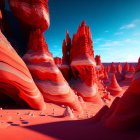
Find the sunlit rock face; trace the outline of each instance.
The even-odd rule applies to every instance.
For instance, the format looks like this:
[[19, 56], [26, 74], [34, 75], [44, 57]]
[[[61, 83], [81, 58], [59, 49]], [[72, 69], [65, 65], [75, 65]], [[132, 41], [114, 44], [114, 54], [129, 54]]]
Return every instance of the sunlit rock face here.
[[63, 76], [58, 68], [55, 63], [52, 55], [48, 49], [48, 45], [46, 44], [45, 39], [40, 29], [36, 30], [31, 34], [29, 41], [27, 53], [23, 56], [23, 59], [26, 63], [34, 79], [36, 84], [40, 90], [43, 95], [45, 101], [49, 101], [62, 104], [67, 105], [76, 110], [81, 110], [81, 107], [77, 97], [69, 86], [65, 79], [64, 80]]
[[20, 21], [21, 22], [28, 25], [29, 26], [31, 26], [29, 27], [33, 29], [37, 28], [39, 28], [43, 31], [42, 32], [46, 31], [49, 27], [50, 23], [49, 10], [48, 4], [48, 0], [8, 0], [9, 2], [10, 9], [11, 9], [13, 13]]
[[27, 51], [23, 57], [23, 59], [25, 62], [33, 77], [36, 84], [41, 92], [43, 96], [45, 101], [49, 101], [66, 105], [76, 110], [81, 110], [81, 107], [78, 98], [71, 89], [58, 68], [55, 63], [53, 57], [48, 48], [48, 46], [45, 41], [45, 38], [43, 32], [47, 30], [49, 27], [50, 21], [49, 14], [48, 1], [44, 0], [9, 0], [9, 4], [11, 9], [14, 14], [18, 19], [22, 25], [26, 25], [26, 26], [29, 31], [29, 39], [28, 44]]
[[101, 98], [100, 97], [99, 92], [102, 88], [102, 85], [99, 80], [99, 73], [96, 67], [96, 63], [94, 57], [93, 45], [91, 44], [93, 43], [89, 26], [86, 25], [84, 20], [79, 27], [76, 34], [73, 35], [72, 42], [69, 36], [68, 31], [66, 33], [66, 40], [63, 41], [63, 43], [62, 47], [63, 53], [61, 69], [64, 76], [66, 80], [69, 80], [70, 82], [71, 87], [76, 91], [76, 93], [83, 97], [84, 100], [93, 102], [97, 103], [101, 102]]
[[18, 102], [22, 103], [22, 99], [23, 100], [29, 104], [32, 108], [37, 109], [45, 109], [45, 103], [42, 95], [36, 86], [28, 69], [23, 61], [12, 47], [0, 30], [0, 92], [7, 95], [12, 98], [17, 102], [20, 103]]
[[139, 128], [140, 124], [140, 118], [139, 120], [140, 114], [139, 108], [140, 104], [140, 85], [139, 87], [140, 79], [140, 62], [138, 62], [136, 72], [133, 80], [128, 89], [124, 94], [117, 104], [113, 112], [107, 120], [106, 125], [109, 128], [119, 130], [123, 129], [124, 130], [131, 129], [135, 129]]

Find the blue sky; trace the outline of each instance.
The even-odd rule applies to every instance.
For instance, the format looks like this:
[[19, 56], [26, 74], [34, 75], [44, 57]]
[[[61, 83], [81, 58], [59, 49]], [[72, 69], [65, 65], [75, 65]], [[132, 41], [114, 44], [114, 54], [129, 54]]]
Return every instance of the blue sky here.
[[136, 62], [140, 54], [140, 0], [50, 0], [49, 3], [51, 24], [49, 30], [45, 32], [45, 37], [50, 49], [54, 56], [62, 56], [62, 51], [61, 49], [63, 40], [65, 37], [66, 31], [68, 28], [71, 38], [73, 33], [76, 33], [79, 24], [85, 19], [87, 25], [89, 25], [91, 29], [95, 54], [101, 55], [102, 61], [105, 62], [119, 62], [117, 61], [124, 62], [128, 61], [131, 62]]
[[50, 27], [44, 34], [46, 39], [47, 44], [49, 45], [49, 49], [53, 54], [54, 57], [58, 56], [62, 58], [62, 42], [66, 35], [66, 31], [68, 28], [71, 38], [74, 32], [76, 33], [79, 25], [84, 19], [87, 25], [89, 25], [91, 30], [95, 55], [101, 55], [102, 62], [113, 62], [111, 61], [118, 62], [136, 62], [140, 55], [140, 0], [49, 0], [50, 18], [51, 22]]

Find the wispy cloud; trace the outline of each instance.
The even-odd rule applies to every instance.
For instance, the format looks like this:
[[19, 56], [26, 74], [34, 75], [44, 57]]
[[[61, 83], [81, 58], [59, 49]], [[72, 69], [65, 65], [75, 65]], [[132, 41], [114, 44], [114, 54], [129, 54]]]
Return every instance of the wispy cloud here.
[[100, 51], [103, 50], [101, 51], [106, 50], [111, 50], [111, 48], [107, 47], [103, 47], [99, 48], [95, 48], [96, 51]]
[[118, 33], [114, 33], [114, 35], [123, 35], [125, 33], [123, 32], [116, 32]]
[[95, 45], [97, 43], [98, 43], [104, 39], [102, 38], [98, 38], [94, 40]]
[[127, 29], [136, 27], [137, 24], [140, 24], [140, 19], [137, 19], [133, 20], [130, 24], [126, 25], [120, 27], [121, 31], [123, 29]]
[[134, 28], [136, 25], [132, 23], [131, 24], [125, 25], [119, 28], [122, 29], [120, 30], [125, 29]]
[[104, 44], [101, 44], [100, 47], [104, 47], [117, 46], [121, 46], [122, 45], [120, 41], [110, 41], [112, 42], [108, 42]]

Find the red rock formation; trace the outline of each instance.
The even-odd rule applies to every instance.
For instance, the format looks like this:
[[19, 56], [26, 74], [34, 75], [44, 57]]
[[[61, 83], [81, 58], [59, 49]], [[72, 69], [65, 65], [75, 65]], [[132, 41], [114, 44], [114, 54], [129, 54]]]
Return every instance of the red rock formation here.
[[54, 61], [52, 57], [52, 55], [48, 49], [48, 46], [45, 41], [45, 38], [41, 30], [40, 29], [36, 29], [32, 31], [31, 30], [28, 44], [28, 49], [26, 54], [25, 54], [23, 58], [25, 62], [26, 61], [33, 63], [47, 62], [50, 61], [48, 62], [52, 62]]
[[137, 63], [135, 71], [139, 71], [140, 65], [140, 56], [138, 62], [139, 63]]
[[102, 63], [101, 62], [101, 56], [97, 55], [96, 55], [95, 59], [96, 63], [96, 68], [98, 69], [99, 73], [99, 78], [104, 78], [104, 67]]
[[81, 107], [77, 97], [69, 86], [68, 84], [63, 77], [57, 66], [56, 66], [51, 53], [50, 53], [48, 49], [48, 45], [46, 44], [43, 32], [44, 31], [48, 29], [50, 21], [49, 15], [48, 0], [33, 0], [35, 1], [29, 0], [9, 0], [10, 7], [12, 10], [15, 16], [19, 19], [22, 24], [26, 24], [30, 30], [30, 37], [29, 39], [27, 52], [24, 56], [23, 58], [27, 65], [35, 81], [35, 82], [39, 89], [42, 93], [45, 101], [51, 101], [53, 102], [62, 104], [67, 105], [76, 110], [81, 110]]
[[3, 26], [2, 13], [4, 14], [5, 2], [5, 0], [1, 0], [0, 3], [0, 29], [3, 33]]
[[120, 73], [122, 72], [122, 66], [120, 62], [119, 62], [117, 66], [117, 72]]
[[[67, 82], [66, 82], [57, 66], [55, 65], [54, 61], [51, 60], [54, 58], [47, 60], [39, 63], [29, 63], [29, 62], [26, 58], [26, 62], [29, 69], [34, 79], [36, 84], [40, 90], [44, 97], [45, 101], [49, 101], [62, 104], [67, 105], [76, 110], [81, 110], [81, 107], [77, 97], [69, 86]], [[30, 58], [29, 59], [30, 61]]]
[[121, 75], [122, 71], [122, 66], [120, 62], [117, 64], [117, 73], [115, 74], [116, 76], [117, 81], [121, 81], [123, 78], [122, 73]]
[[134, 66], [132, 65], [134, 64], [131, 64], [129, 70], [129, 71], [134, 72], [135, 70]]
[[94, 53], [92, 43], [93, 43], [92, 41], [90, 29], [89, 27], [85, 25], [85, 21], [83, 21], [79, 27], [77, 32], [74, 36], [73, 34], [72, 44], [70, 52], [70, 57], [71, 67], [73, 74], [74, 79], [72, 82], [72, 86], [83, 99], [87, 101], [91, 101], [97, 103], [101, 102], [101, 99], [99, 95], [99, 88], [101, 89], [102, 87], [98, 78], [97, 75], [98, 70], [96, 69], [96, 65], [94, 57]]
[[[77, 61], [81, 59], [84, 59], [85, 56], [87, 58], [92, 60], [90, 61], [95, 63], [94, 57], [93, 59], [94, 53], [92, 43], [93, 43], [90, 30], [89, 26], [87, 26], [86, 27], [85, 22], [84, 20], [81, 24], [81, 26], [79, 26], [77, 33], [74, 35], [73, 36], [71, 49], [70, 54], [70, 59], [71, 63], [73, 61], [73, 63], [77, 63], [75, 62], [74, 61]], [[78, 50], [77, 48], [78, 46]]]
[[139, 87], [140, 79], [140, 63], [138, 63], [137, 66], [137, 68], [134, 79], [127, 90], [119, 101], [115, 109], [112, 114], [108, 119], [106, 122], [106, 127], [113, 129], [118, 130], [136, 129], [140, 127], [140, 113], [139, 109], [140, 103], [140, 85]]
[[50, 23], [49, 12], [48, 4], [48, 0], [8, 0], [9, 2], [10, 9], [11, 9], [14, 14], [22, 23], [26, 24], [32, 29], [40, 28], [42, 32], [46, 31], [48, 28]]
[[55, 57], [54, 60], [56, 65], [59, 67], [62, 65], [62, 59], [59, 57]]
[[129, 71], [129, 64], [126, 62], [123, 68], [123, 72], [125, 72]]
[[110, 70], [111, 73], [116, 73], [117, 71], [114, 63], [112, 62]]
[[110, 73], [110, 66], [108, 64], [106, 69], [108, 73], [109, 71]]
[[0, 30], [2, 30], [2, 14], [0, 9]]
[[67, 29], [66, 34], [66, 40], [64, 39], [62, 46], [63, 57], [62, 58], [62, 63], [61, 68], [60, 68], [65, 79], [68, 80], [71, 78], [70, 62], [70, 56], [71, 42], [71, 38], [69, 37], [69, 33]]
[[27, 102], [32, 108], [37, 109], [45, 109], [46, 106], [43, 99], [42, 95], [36, 86], [32, 78], [28, 69], [25, 64], [15, 51], [7, 40], [0, 31], [0, 74], [0, 90], [1, 94], [3, 93], [9, 96], [15, 100], [16, 102], [20, 102], [21, 104], [21, 99]]
[[107, 89], [111, 94], [112, 95], [117, 96], [118, 94], [119, 96], [121, 92], [122, 94], [122, 89], [117, 82], [115, 75], [114, 73], [112, 76], [111, 84], [110, 84]]
[[96, 63], [96, 65], [101, 65], [101, 56], [100, 55], [96, 55], [95, 59]]
[[126, 72], [124, 77], [125, 77], [126, 82], [127, 81], [130, 81], [131, 82], [134, 77], [135, 71], [133, 64], [131, 64], [129, 69], [130, 70]]
[[104, 69], [104, 80], [103, 78], [104, 83], [109, 83], [108, 71], [107, 73], [106, 69]]

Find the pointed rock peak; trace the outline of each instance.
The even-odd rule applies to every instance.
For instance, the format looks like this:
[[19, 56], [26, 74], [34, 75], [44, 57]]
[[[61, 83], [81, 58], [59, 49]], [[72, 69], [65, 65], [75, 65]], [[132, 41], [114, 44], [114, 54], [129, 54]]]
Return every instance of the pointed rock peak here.
[[66, 46], [66, 40], [64, 38], [63, 43], [62, 47], [63, 46]]
[[69, 36], [69, 31], [67, 29], [66, 33], [66, 37]]
[[110, 87], [115, 88], [121, 88], [118, 83], [116, 79], [116, 77], [114, 73], [112, 76]]
[[114, 73], [118, 72], [117, 71], [114, 63], [114, 66], [112, 63], [110, 70], [110, 72]]
[[109, 80], [108, 74], [106, 69], [104, 69], [104, 80]]
[[74, 118], [74, 115], [71, 109], [69, 109], [71, 108], [67, 106], [64, 112], [63, 116], [67, 117], [67, 116], [71, 118]]
[[126, 62], [123, 68], [124, 71], [129, 71], [129, 66], [128, 62]]
[[120, 62], [119, 62], [117, 66], [117, 72], [120, 73], [121, 73], [122, 69], [122, 66]]
[[112, 61], [111, 66], [115, 66], [114, 61], [113, 63]]
[[85, 20], [83, 20], [83, 23], [82, 21], [81, 26], [85, 26]]
[[80, 29], [80, 25], [79, 24], [78, 29]]
[[101, 56], [100, 55], [96, 55], [95, 60], [96, 60], [96, 64], [99, 65], [101, 64]]
[[109, 71], [110, 73], [110, 66], [108, 64], [106, 69], [108, 73]]
[[135, 71], [135, 69], [133, 65], [134, 64], [131, 64], [129, 70], [129, 71], [133, 71], [131, 72]]

